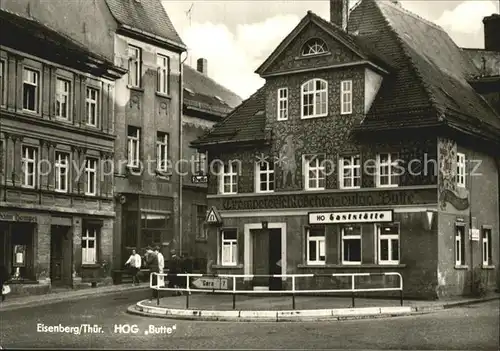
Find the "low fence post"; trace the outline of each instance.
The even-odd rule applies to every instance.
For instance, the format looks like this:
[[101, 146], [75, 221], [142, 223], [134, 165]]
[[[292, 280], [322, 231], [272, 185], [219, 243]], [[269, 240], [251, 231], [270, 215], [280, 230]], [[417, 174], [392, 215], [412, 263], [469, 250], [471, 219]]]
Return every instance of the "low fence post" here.
[[355, 274], [351, 275], [352, 281], [351, 287], [352, 291], [351, 295], [352, 299], [352, 306], [354, 309], [355, 305], [355, 275], [353, 275]]
[[292, 276], [292, 308], [294, 311], [296, 307], [295, 302], [295, 276]]
[[233, 278], [233, 291], [232, 295], [233, 301], [233, 310], [235, 310], [236, 306], [236, 278], [235, 276], [231, 277]]

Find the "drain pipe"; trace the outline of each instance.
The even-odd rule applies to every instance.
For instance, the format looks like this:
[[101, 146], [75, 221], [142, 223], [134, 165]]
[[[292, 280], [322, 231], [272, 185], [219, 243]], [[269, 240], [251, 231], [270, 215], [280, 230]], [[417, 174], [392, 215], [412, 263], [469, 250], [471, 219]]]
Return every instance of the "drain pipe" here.
[[[180, 54], [179, 59], [179, 124], [179, 161], [179, 165], [183, 156], [183, 123], [182, 125], [183, 114], [183, 66], [189, 55], [189, 54], [186, 50], [186, 57], [181, 61], [182, 53]], [[179, 190], [178, 197], [179, 201], [178, 216], [179, 244], [179, 255], [182, 255], [183, 235], [182, 215], [183, 201], [183, 176], [179, 173]]]

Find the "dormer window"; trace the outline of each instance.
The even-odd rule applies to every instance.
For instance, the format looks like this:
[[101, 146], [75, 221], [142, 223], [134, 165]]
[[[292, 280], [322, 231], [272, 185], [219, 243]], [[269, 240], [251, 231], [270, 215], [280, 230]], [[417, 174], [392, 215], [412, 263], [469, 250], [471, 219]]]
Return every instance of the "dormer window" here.
[[323, 40], [316, 38], [310, 40], [305, 43], [302, 49], [302, 56], [309, 56], [321, 54], [328, 52], [326, 44]]

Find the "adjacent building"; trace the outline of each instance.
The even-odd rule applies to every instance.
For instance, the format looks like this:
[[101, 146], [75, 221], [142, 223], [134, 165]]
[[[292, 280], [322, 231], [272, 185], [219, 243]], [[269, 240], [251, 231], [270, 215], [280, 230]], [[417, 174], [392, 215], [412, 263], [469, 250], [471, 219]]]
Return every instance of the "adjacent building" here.
[[[11, 279], [9, 284], [16, 293], [43, 292], [54, 286], [67, 286], [72, 287], [104, 280], [108, 277], [113, 251], [114, 202], [112, 165], [115, 138], [113, 124], [115, 81], [126, 73], [99, 51], [91, 51], [88, 47], [45, 25], [34, 17], [29, 5], [19, 13], [8, 11], [16, 3], [2, 2], [0, 13], [0, 32], [9, 34], [0, 37], [0, 261], [7, 269]], [[100, 42], [105, 46], [105, 35]]]
[[[330, 0], [330, 22], [309, 12], [256, 71], [267, 83], [209, 132], [191, 144], [207, 154], [212, 172], [208, 178], [208, 206], [214, 210], [209, 217], [207, 243], [202, 247], [213, 271], [220, 273], [265, 275], [269, 274], [316, 273], [322, 275], [351, 272], [372, 273], [398, 272], [403, 276], [405, 296], [434, 298], [487, 291], [499, 286], [499, 184], [500, 116], [482, 87], [488, 86], [490, 95], [498, 99], [498, 78], [488, 81], [466, 53], [456, 45], [443, 29], [402, 8], [397, 2], [362, 0], [348, 13], [346, 0]], [[297, 279], [297, 289], [315, 289], [350, 286], [345, 278], [318, 277]], [[245, 278], [245, 284], [256, 289], [290, 289], [290, 278], [259, 279]], [[358, 286], [390, 286], [398, 281], [380, 276], [361, 278]], [[486, 35], [498, 46], [498, 36], [487, 30]]]

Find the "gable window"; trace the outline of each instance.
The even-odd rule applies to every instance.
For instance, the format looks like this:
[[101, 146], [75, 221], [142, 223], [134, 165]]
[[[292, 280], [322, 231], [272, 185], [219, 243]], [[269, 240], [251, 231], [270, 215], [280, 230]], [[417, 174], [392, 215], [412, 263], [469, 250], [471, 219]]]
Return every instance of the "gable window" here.
[[129, 85], [133, 87], [140, 87], [141, 83], [141, 60], [142, 62], [141, 53], [141, 49], [135, 46], [129, 45], [128, 50], [129, 61], [128, 68]]
[[324, 265], [326, 261], [325, 248], [325, 228], [323, 227], [321, 228], [307, 228], [307, 253], [306, 251], [308, 265]]
[[5, 61], [1, 60], [0, 61], [0, 106], [1, 106], [5, 105], [5, 101], [6, 83], [6, 65]]
[[35, 70], [27, 68], [23, 68], [23, 109], [32, 112], [38, 112], [39, 98], [39, 92], [40, 88], [39, 83], [39, 72]]
[[282, 121], [288, 119], [288, 88], [279, 88], [278, 91], [278, 120]]
[[69, 154], [61, 152], [56, 152], [55, 157], [55, 191], [67, 193], [68, 189], [68, 178], [69, 158]]
[[321, 54], [327, 52], [327, 47], [324, 41], [320, 39], [316, 38], [312, 39], [311, 39], [305, 43], [303, 47], [301, 52], [302, 56], [309, 56]]
[[321, 79], [312, 79], [303, 84], [301, 88], [301, 112], [302, 110], [301, 119], [310, 118], [326, 116], [327, 114], [328, 103], [327, 102], [327, 87], [328, 85], [326, 81]]
[[87, 116], [86, 123], [89, 126], [94, 127], [98, 127], [98, 95], [99, 91], [93, 88], [87, 87], [86, 90], [86, 112]]
[[237, 229], [225, 229], [221, 231], [221, 252], [220, 259], [221, 265], [226, 266], [233, 266], [237, 265], [237, 255], [238, 251], [237, 236]]
[[326, 178], [325, 169], [324, 159], [324, 155], [305, 155], [303, 163], [304, 165], [304, 182], [305, 190], [321, 190], [325, 189]]
[[482, 231], [482, 261], [483, 267], [492, 266], [492, 232], [491, 228], [483, 228]]
[[341, 81], [341, 114], [351, 114], [352, 112], [352, 82], [351, 80]]
[[97, 194], [97, 159], [91, 158], [86, 158], [85, 170], [86, 180], [86, 184], [85, 195], [94, 196]]
[[56, 85], [56, 117], [63, 119], [68, 119], [70, 114], [70, 100], [71, 84], [68, 80], [57, 78]]
[[36, 184], [37, 174], [37, 168], [38, 162], [37, 155], [38, 149], [35, 147], [27, 146], [23, 146], [22, 149], [22, 172], [23, 170], [22, 186], [28, 188], [35, 188]]
[[455, 265], [458, 266], [464, 266], [465, 264], [465, 226], [461, 225], [456, 225], [455, 230]]
[[167, 172], [168, 168], [168, 142], [169, 142], [167, 133], [159, 132], [157, 132], [157, 170], [164, 172]]
[[140, 128], [129, 126], [128, 129], [128, 138], [127, 136], [128, 144], [128, 167], [139, 167], [139, 163], [140, 141]]
[[95, 264], [97, 261], [97, 244], [98, 228], [85, 228], [82, 237], [82, 264]]
[[377, 155], [377, 162], [376, 187], [397, 187], [399, 183], [399, 177], [398, 170], [399, 164], [398, 160], [399, 154], [397, 153], [382, 153]]
[[204, 152], [201, 153], [197, 151], [194, 158], [194, 173], [197, 175], [206, 175], [207, 173], [207, 154], [208, 153]]
[[339, 164], [340, 164], [339, 177], [340, 175], [340, 187], [344, 189], [356, 188], [360, 188], [361, 180], [361, 175], [360, 158], [359, 154], [354, 156], [349, 156], [341, 157]]
[[457, 177], [456, 175], [457, 182], [457, 186], [461, 187], [465, 187], [466, 185], [465, 177], [466, 175], [466, 163], [465, 154], [461, 153], [457, 153]]
[[361, 226], [357, 225], [352, 226], [345, 226], [341, 228], [342, 246], [342, 263], [346, 265], [353, 264], [361, 264]]
[[230, 162], [223, 165], [223, 171], [220, 175], [220, 194], [236, 194], [237, 190], [237, 168], [234, 162]]
[[384, 224], [378, 226], [378, 236], [379, 240], [378, 245], [379, 251], [378, 249], [379, 264], [399, 264], [399, 244], [400, 228], [398, 222], [393, 224]]
[[272, 162], [262, 161], [264, 162], [256, 162], [256, 173], [255, 177], [256, 181], [256, 188], [258, 193], [273, 192], [274, 190], [274, 163]]
[[158, 54], [157, 56], [158, 76], [157, 74], [158, 79], [157, 86], [158, 92], [165, 94], [169, 94], [169, 89], [170, 67], [170, 57]]

